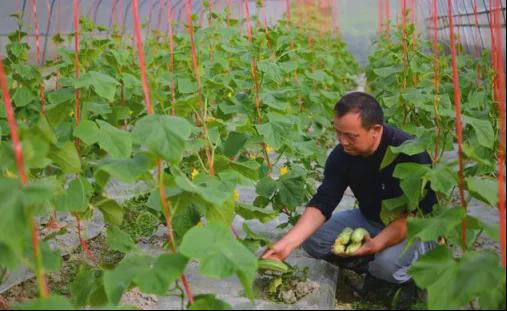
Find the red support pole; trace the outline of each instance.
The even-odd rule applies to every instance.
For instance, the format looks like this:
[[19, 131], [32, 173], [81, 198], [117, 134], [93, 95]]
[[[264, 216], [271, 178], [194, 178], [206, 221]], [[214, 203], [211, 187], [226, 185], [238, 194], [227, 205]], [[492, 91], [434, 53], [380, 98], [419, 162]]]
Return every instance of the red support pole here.
[[[452, 61], [453, 89], [454, 88], [455, 121], [458, 145], [458, 157], [459, 163], [458, 180], [460, 193], [461, 205], [466, 211], [467, 207], [464, 194], [464, 170], [462, 146], [462, 134], [461, 111], [460, 105], [461, 99], [461, 94], [459, 84], [456, 50], [455, 45], [452, 4], [451, 0], [448, 0], [449, 23], [450, 37], [450, 42]], [[466, 221], [463, 219], [462, 226], [462, 237], [463, 245], [466, 249]]]
[[169, 39], [170, 57], [170, 70], [172, 74], [171, 81], [171, 97], [172, 103], [171, 107], [172, 115], [176, 115], [175, 106], [176, 99], [175, 96], [175, 91], [174, 68], [174, 40], [173, 27], [172, 25], [173, 21], [171, 4], [169, 3], [167, 7], [168, 32]]
[[[143, 90], [145, 94], [145, 103], [148, 114], [153, 114], [152, 106], [150, 101], [149, 90], [146, 77], [146, 70], [144, 62], [144, 56], [139, 15], [138, 0], [132, 0], [133, 9], [132, 7], [134, 22], [134, 32], [136, 41], [143, 85]], [[169, 231], [168, 240], [170, 246], [173, 251], [176, 251], [176, 246], [172, 234], [172, 228], [170, 215], [170, 210], [167, 203], [167, 199], [164, 186], [163, 185], [161, 162], [159, 159], [157, 162], [158, 179], [161, 203], [165, 212], [166, 224]], [[189, 300], [189, 304], [193, 304], [193, 296], [188, 282], [184, 274], [183, 274], [181, 278], [185, 289], [186, 295]]]
[[501, 261], [503, 267], [506, 267], [506, 222], [505, 199], [505, 173], [504, 169], [505, 161], [505, 157], [506, 125], [506, 111], [505, 107], [506, 103], [506, 86], [502, 48], [502, 40], [505, 38], [502, 36], [501, 15], [501, 4], [500, 0], [495, 0], [494, 21], [494, 28], [496, 56], [495, 67], [496, 88], [495, 95], [499, 117], [499, 124], [500, 129], [498, 153], [497, 157], [498, 175], [498, 207], [499, 211], [500, 239]]
[[[7, 117], [8, 125], [10, 132], [19, 176], [21, 183], [23, 186], [27, 184], [27, 177], [24, 166], [23, 159], [22, 149], [17, 131], [17, 125], [8, 88], [7, 80], [3, 66], [3, 59], [0, 54], [0, 86], [2, 91], [5, 110]], [[42, 267], [42, 262], [39, 239], [38, 227], [33, 217], [31, 217], [31, 210], [29, 213], [29, 219], [31, 226], [31, 232], [33, 252], [35, 261], [35, 271], [38, 283], [39, 291], [41, 297], [45, 298], [49, 296], [49, 290], [47, 284], [45, 273]]]
[[377, 31], [379, 34], [383, 33], [383, 23], [384, 25], [383, 16], [383, 12], [384, 0], [379, 0], [377, 4], [378, 4], [378, 9], [377, 7], [378, 12], [377, 17]]
[[146, 70], [145, 66], [143, 45], [142, 41], [141, 28], [139, 19], [138, 2], [137, 0], [133, 0], [132, 4], [133, 6], [134, 30], [135, 38], [138, 51], [138, 56], [140, 65], [142, 82], [145, 102], [146, 108], [148, 114], [153, 114], [153, 110], [152, 108], [148, 86], [146, 74]]

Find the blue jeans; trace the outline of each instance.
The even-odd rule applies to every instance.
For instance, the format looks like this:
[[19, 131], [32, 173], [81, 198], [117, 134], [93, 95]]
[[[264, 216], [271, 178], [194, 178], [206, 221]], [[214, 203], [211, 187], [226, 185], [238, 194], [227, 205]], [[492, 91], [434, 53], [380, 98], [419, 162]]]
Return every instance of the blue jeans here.
[[[372, 237], [376, 236], [385, 227], [383, 224], [374, 222], [366, 219], [359, 209], [355, 208], [337, 212], [311, 236], [302, 245], [303, 249], [311, 256], [318, 259], [323, 259], [327, 260], [330, 256], [332, 246], [338, 234], [346, 227], [356, 228], [361, 227], [367, 230]], [[374, 259], [369, 262], [368, 272], [375, 277], [390, 283], [399, 284], [405, 283], [411, 279], [407, 272], [410, 265], [434, 246], [434, 242], [415, 242], [409, 247], [407, 251], [403, 252], [406, 244], [406, 239], [398, 244], [385, 249], [374, 255]]]

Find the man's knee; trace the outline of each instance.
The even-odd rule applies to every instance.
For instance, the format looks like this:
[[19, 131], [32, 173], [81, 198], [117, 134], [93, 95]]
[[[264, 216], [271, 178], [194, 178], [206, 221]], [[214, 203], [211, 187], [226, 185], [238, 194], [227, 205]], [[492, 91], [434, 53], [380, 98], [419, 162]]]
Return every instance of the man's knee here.
[[368, 270], [370, 274], [379, 279], [386, 281], [390, 283], [402, 283], [409, 280], [401, 280], [394, 277], [402, 268], [399, 264], [399, 257], [395, 256], [391, 253], [387, 252], [381, 252], [375, 255], [374, 260], [369, 263], [369, 268]]
[[319, 259], [323, 258], [330, 253], [330, 249], [325, 247], [320, 241], [313, 237], [309, 238], [303, 242], [302, 247], [305, 252], [312, 257]]

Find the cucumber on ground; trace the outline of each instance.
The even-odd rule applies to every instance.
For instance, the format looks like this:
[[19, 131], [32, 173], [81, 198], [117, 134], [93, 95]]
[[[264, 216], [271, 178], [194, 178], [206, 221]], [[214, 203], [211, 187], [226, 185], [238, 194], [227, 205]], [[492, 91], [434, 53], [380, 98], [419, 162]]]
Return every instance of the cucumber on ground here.
[[258, 261], [258, 269], [261, 270], [266, 270], [279, 272], [283, 273], [287, 273], [289, 271], [289, 267], [284, 263], [281, 261], [269, 259], [261, 259], [259, 260]]

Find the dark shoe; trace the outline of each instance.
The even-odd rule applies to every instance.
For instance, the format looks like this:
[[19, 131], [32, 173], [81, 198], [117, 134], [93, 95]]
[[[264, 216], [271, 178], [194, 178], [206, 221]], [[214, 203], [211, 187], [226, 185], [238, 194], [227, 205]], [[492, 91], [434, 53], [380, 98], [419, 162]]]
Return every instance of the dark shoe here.
[[418, 294], [418, 289], [414, 281], [412, 280], [397, 286], [392, 293], [392, 297], [391, 308], [397, 310], [410, 310], [412, 305], [414, 305], [417, 300]]
[[360, 257], [342, 257], [332, 254], [330, 254], [323, 258], [323, 259], [341, 268], [351, 270], [359, 274], [367, 273], [369, 265], [369, 262], [373, 260], [374, 256], [372, 255]]
[[391, 290], [392, 286], [391, 284], [387, 282], [374, 277], [374, 276], [367, 272], [363, 282], [360, 287], [351, 282], [349, 284], [353, 291], [354, 295], [364, 298], [370, 293], [387, 293]]

